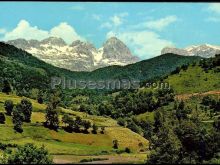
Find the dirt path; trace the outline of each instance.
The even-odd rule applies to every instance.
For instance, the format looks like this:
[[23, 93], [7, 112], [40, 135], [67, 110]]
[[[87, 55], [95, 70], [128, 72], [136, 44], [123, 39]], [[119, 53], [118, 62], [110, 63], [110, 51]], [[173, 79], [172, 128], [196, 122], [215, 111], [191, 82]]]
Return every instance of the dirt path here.
[[178, 100], [185, 100], [189, 99], [194, 96], [201, 96], [212, 95], [216, 95], [220, 96], [220, 91], [218, 90], [214, 91], [210, 91], [202, 93], [185, 94], [177, 95], [174, 97]]
[[[85, 156], [67, 155], [54, 155], [54, 157], [53, 162], [56, 164], [71, 164], [75, 163], [86, 164], [104, 164], [121, 163], [135, 163], [144, 162], [145, 159], [147, 155], [147, 153], [138, 153], [140, 154], [136, 154], [118, 155], [107, 155], [89, 156]], [[81, 163], [79, 162], [83, 159], [89, 159], [92, 158], [99, 158], [104, 159], [106, 160], [101, 160]]]

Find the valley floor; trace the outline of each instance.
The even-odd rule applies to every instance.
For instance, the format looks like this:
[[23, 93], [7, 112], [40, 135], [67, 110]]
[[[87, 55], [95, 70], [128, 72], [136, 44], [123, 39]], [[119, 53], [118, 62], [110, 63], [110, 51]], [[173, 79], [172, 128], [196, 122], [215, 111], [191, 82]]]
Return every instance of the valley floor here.
[[[147, 159], [146, 158], [147, 153], [145, 152], [141, 153], [133, 154], [119, 154], [107, 155], [89, 156], [85, 156], [67, 155], [54, 155], [54, 163], [59, 164], [80, 163], [83, 164], [107, 164], [114, 163], [112, 164], [121, 163], [145, 163], [143, 162]], [[97, 159], [96, 161], [80, 162], [83, 160], [90, 160], [92, 159]], [[102, 160], [99, 160], [100, 159]]]

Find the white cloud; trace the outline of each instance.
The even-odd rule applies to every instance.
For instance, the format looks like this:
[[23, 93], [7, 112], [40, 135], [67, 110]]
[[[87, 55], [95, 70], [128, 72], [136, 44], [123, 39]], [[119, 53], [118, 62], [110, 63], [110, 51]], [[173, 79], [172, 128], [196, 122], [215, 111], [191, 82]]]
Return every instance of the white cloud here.
[[129, 15], [127, 12], [123, 12], [123, 13], [116, 14], [108, 19], [110, 20], [101, 24], [100, 28], [110, 28], [108, 29], [112, 28], [115, 28], [123, 24], [124, 20], [124, 16], [125, 17]]
[[117, 37], [117, 34], [115, 32], [111, 31], [109, 31], [106, 35], [107, 40], [108, 39], [112, 37]]
[[84, 38], [78, 35], [73, 27], [69, 25], [65, 22], [63, 22], [61, 23], [57, 26], [51, 29], [50, 31], [50, 35], [53, 36], [59, 37], [63, 39], [68, 43], [70, 43], [75, 40], [84, 40]]
[[0, 34], [2, 34], [6, 33], [6, 30], [4, 28], [0, 28]]
[[108, 29], [112, 28], [112, 24], [109, 22], [105, 22], [101, 24], [100, 28], [110, 28]]
[[174, 46], [174, 44], [170, 41], [163, 39], [156, 33], [151, 31], [144, 30], [142, 31], [133, 31], [115, 32], [111, 31], [107, 33], [106, 37], [108, 38], [114, 36], [118, 38], [124, 42], [127, 46], [133, 50], [134, 55], [136, 55], [143, 59], [146, 59], [160, 55], [162, 49], [167, 46]]
[[110, 19], [112, 22], [114, 26], [118, 26], [122, 24], [122, 20], [120, 16], [114, 15], [116, 16], [111, 17]]
[[25, 20], [21, 20], [18, 24], [16, 28], [9, 32], [6, 32], [4, 37], [3, 40], [7, 40], [21, 38], [30, 39], [34, 39], [41, 40], [49, 36], [49, 33], [46, 31], [40, 29], [36, 26], [33, 26], [33, 27]]
[[[106, 38], [115, 37], [119, 38], [121, 40], [132, 50], [133, 54], [138, 56], [142, 59], [146, 59], [154, 57], [160, 55], [163, 48], [169, 46], [174, 46], [174, 42], [164, 39], [162, 39], [160, 35], [155, 32], [146, 29], [162, 30], [170, 24], [176, 21], [178, 17], [174, 16], [168, 16], [157, 20], [153, 20], [131, 26], [127, 26], [127, 27], [122, 29], [121, 25], [124, 21], [122, 16], [118, 14], [113, 17], [111, 17], [111, 23], [113, 24], [105, 24], [108, 25], [108, 28], [113, 28], [106, 34]], [[120, 26], [119, 28], [114, 28], [118, 26]], [[125, 17], [128, 14], [124, 14]]]
[[218, 14], [220, 14], [220, 3], [213, 3], [209, 4], [208, 10]]
[[146, 25], [147, 27], [152, 29], [161, 30], [177, 20], [177, 17], [175, 16], [167, 16], [167, 17], [152, 21], [147, 22]]
[[75, 40], [84, 40], [84, 38], [77, 34], [75, 30], [72, 26], [68, 25], [68, 23], [64, 22], [60, 23], [59, 25], [54, 27], [50, 30], [49, 31], [43, 30], [39, 28], [36, 26], [31, 26], [29, 22], [25, 20], [21, 20], [18, 24], [13, 30], [6, 32], [5, 33], [4, 37], [2, 38], [1, 39], [5, 41], [19, 38], [23, 38], [28, 40], [32, 39], [41, 40], [51, 36], [54, 36], [62, 38], [68, 43], [70, 43]]
[[173, 15], [174, 16], [169, 16], [156, 20], [151, 20], [137, 24], [137, 25], [132, 26], [132, 28], [137, 29], [143, 28], [147, 28], [160, 31], [164, 29], [164, 28], [168, 26], [172, 23], [176, 21], [177, 21], [177, 17]]

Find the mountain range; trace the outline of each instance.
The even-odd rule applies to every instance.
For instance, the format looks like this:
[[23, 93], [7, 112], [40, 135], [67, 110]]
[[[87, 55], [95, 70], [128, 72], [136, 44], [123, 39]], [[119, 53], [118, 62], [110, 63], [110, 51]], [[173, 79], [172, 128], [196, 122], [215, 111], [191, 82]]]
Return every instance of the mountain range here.
[[131, 52], [127, 46], [121, 41], [115, 37], [110, 38], [105, 42], [101, 48], [96, 49], [94, 45], [88, 42], [83, 42], [79, 40], [73, 41], [70, 45], [66, 44], [64, 40], [60, 38], [54, 37], [50, 37], [41, 41], [35, 40], [28, 40], [22, 39], [10, 40], [5, 43], [7, 43], [21, 49], [26, 51], [36, 57], [48, 63], [58, 67], [67, 69], [73, 71], [92, 71], [96, 69], [112, 65], [118, 65], [122, 66], [133, 63], [139, 61], [138, 57], [133, 56]]
[[50, 86], [51, 77], [57, 76], [58, 77], [63, 77], [70, 78], [76, 80], [92, 80], [96, 81], [121, 80], [125, 79], [128, 80], [138, 80], [142, 82], [152, 80], [159, 79], [169, 74], [173, 71], [179, 66], [197, 61], [201, 59], [200, 57], [193, 57], [181, 56], [173, 54], [166, 54], [150, 59], [141, 61], [131, 64], [124, 66], [110, 66], [102, 68], [97, 69], [91, 72], [84, 72], [72, 71], [54, 66], [43, 61], [34, 56], [27, 52], [12, 45], [0, 42], [0, 80], [1, 84], [4, 79], [8, 80], [16, 90], [20, 91], [24, 89], [28, 91], [33, 88], [44, 89], [48, 89]]
[[220, 54], [220, 46], [212, 45], [208, 44], [205, 44], [201, 45], [195, 45], [184, 48], [183, 49], [171, 47], [166, 47], [161, 50], [161, 54], [171, 53], [179, 55], [188, 56], [199, 56], [204, 58], [208, 58], [213, 57], [217, 54]]

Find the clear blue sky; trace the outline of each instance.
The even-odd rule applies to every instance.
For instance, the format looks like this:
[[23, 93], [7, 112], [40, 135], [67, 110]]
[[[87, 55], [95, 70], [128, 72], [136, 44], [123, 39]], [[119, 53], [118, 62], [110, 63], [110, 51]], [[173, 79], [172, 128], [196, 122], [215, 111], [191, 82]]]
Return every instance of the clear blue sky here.
[[108, 38], [112, 36], [116, 36], [128, 45], [134, 55], [138, 56], [142, 59], [146, 59], [154, 56], [159, 55], [161, 49], [166, 46], [173, 46], [181, 48], [193, 45], [206, 43], [220, 45], [220, 4], [204, 3], [115, 3], [111, 3], [89, 2], [85, 3], [75, 2], [0, 2], [0, 40], [8, 40], [17, 38], [36, 39], [40, 40], [50, 36], [57, 36], [62, 37], [68, 44], [77, 39], [92, 42], [98, 48], [102, 46], [103, 42]]

